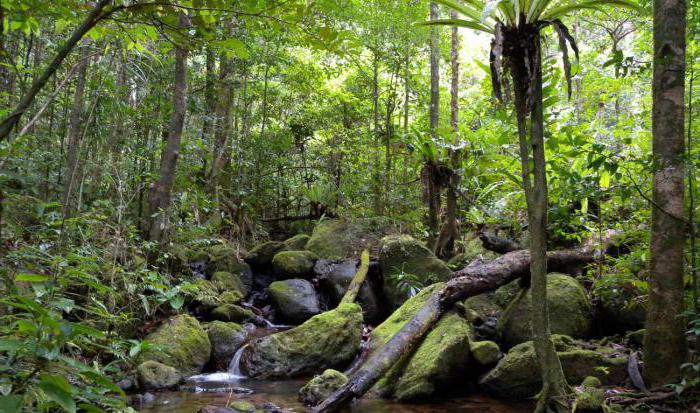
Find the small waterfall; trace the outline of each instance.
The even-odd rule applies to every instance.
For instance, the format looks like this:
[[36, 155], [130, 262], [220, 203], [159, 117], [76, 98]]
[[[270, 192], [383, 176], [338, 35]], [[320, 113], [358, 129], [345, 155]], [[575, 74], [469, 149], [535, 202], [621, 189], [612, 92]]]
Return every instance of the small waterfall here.
[[228, 373], [232, 379], [241, 379], [248, 378], [241, 371], [240, 366], [240, 362], [244, 351], [248, 345], [248, 343], [236, 351], [229, 365]]
[[264, 321], [268, 328], [275, 329], [284, 329], [289, 328], [292, 326], [286, 325], [281, 325], [275, 324], [270, 321], [267, 319], [263, 318], [263, 322]]

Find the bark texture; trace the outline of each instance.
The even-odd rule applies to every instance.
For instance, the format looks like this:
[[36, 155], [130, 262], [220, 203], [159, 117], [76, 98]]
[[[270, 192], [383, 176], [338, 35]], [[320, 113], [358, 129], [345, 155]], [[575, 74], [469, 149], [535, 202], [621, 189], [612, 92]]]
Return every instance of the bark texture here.
[[[432, 139], [436, 139], [439, 125], [440, 93], [439, 95], [439, 33], [437, 27], [432, 26], [430, 34], [430, 83], [431, 87], [430, 92], [430, 131]], [[429, 207], [428, 226], [430, 230], [430, 234], [428, 242], [429, 246], [433, 248], [439, 229], [440, 196], [439, 189], [431, 185], [428, 189]], [[430, 2], [430, 20], [438, 20], [438, 4]]]
[[684, 209], [684, 95], [686, 4], [685, 0], [655, 0], [653, 22], [654, 32], [653, 109], [652, 114], [654, 169], [652, 200], [652, 223], [650, 249], [650, 270], [651, 274], [644, 346], [645, 377], [652, 388], [676, 381], [680, 378], [680, 366], [686, 359], [685, 319], [678, 316], [684, 311], [683, 300], [683, 285]]

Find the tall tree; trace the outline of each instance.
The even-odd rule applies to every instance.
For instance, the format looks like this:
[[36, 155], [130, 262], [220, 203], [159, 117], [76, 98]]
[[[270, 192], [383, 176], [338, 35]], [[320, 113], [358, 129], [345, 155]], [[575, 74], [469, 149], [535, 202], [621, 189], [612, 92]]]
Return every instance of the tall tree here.
[[[186, 39], [182, 38], [175, 46], [175, 63], [173, 101], [173, 110], [171, 116], [165, 148], [161, 155], [159, 179], [151, 185], [149, 196], [149, 217], [148, 236], [149, 240], [162, 243], [164, 239], [164, 233], [167, 227], [169, 216], [168, 211], [170, 206], [172, 189], [174, 184], [186, 109], [187, 61], [189, 51]], [[189, 19], [186, 13], [181, 11], [179, 15], [179, 27], [184, 34], [189, 24]]]
[[651, 274], [645, 338], [644, 342], [645, 376], [650, 385], [654, 387], [677, 381], [680, 377], [680, 366], [685, 361], [687, 352], [684, 320], [680, 315], [684, 310], [683, 298], [684, 288], [684, 206], [684, 124], [686, 0], [655, 0], [653, 20], [653, 49], [654, 53], [652, 94], [653, 104], [652, 116], [653, 158], [652, 224], [650, 247], [650, 268]]
[[[430, 35], [430, 107], [429, 111], [430, 125], [430, 133], [433, 141], [437, 141], [437, 132], [439, 125], [440, 97], [439, 85], [440, 81], [439, 64], [439, 33], [436, 27], [432, 27]], [[424, 176], [423, 183], [428, 186], [426, 193], [429, 208], [428, 225], [430, 233], [428, 242], [432, 249], [439, 230], [440, 197], [441, 187], [437, 185], [432, 173], [424, 170], [423, 174]], [[430, 2], [430, 19], [434, 21], [438, 20], [439, 16], [438, 4], [434, 2]]]

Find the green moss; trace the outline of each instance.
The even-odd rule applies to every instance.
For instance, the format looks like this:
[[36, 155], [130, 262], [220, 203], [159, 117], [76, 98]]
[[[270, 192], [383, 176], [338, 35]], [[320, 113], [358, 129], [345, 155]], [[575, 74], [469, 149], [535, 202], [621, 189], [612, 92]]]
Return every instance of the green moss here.
[[581, 386], [588, 387], [595, 387], [593, 388], [599, 387], [602, 385], [601, 380], [597, 377], [592, 376], [589, 376], [585, 377], [581, 384]]
[[253, 378], [285, 378], [296, 377], [320, 372], [324, 369], [337, 366], [352, 361], [359, 349], [362, 332], [362, 311], [358, 304], [342, 304], [335, 309], [315, 316], [295, 328], [260, 338], [251, 342], [243, 353], [242, 368]]
[[440, 260], [427, 248], [419, 241], [407, 235], [391, 235], [381, 239], [379, 258], [379, 263], [384, 279], [384, 292], [391, 306], [395, 309], [407, 299], [406, 293], [399, 289], [396, 275], [402, 273], [416, 275], [421, 284], [428, 285], [433, 282], [447, 280], [452, 277], [452, 272], [444, 262]]
[[500, 255], [484, 248], [481, 241], [477, 236], [468, 241], [464, 245], [464, 252], [457, 255], [448, 261], [448, 265], [451, 269], [456, 270], [464, 268], [476, 259], [488, 261], [496, 258]]
[[347, 383], [348, 379], [344, 374], [336, 370], [331, 369], [327, 369], [320, 375], [316, 376], [308, 382], [299, 390], [298, 400], [307, 405], [315, 406], [335, 391]]
[[[628, 360], [612, 347], [602, 347], [592, 350], [579, 348], [579, 343], [569, 337], [556, 334], [552, 336], [566, 378], [569, 383], [579, 383], [588, 376], [593, 376], [608, 384], [618, 384], [627, 378], [626, 366]], [[483, 377], [480, 382], [486, 391], [498, 397], [515, 398], [526, 398], [534, 396], [541, 388], [541, 380], [538, 363], [532, 342], [528, 341], [514, 347], [500, 360], [498, 364]]]
[[510, 303], [517, 297], [519, 293], [522, 289], [520, 286], [520, 280], [515, 280], [505, 285], [500, 287], [494, 291], [493, 297], [494, 303], [503, 308], [507, 308]]
[[576, 393], [575, 400], [576, 412], [602, 412], [604, 403], [606, 398], [604, 390], [591, 387], [583, 387]]
[[380, 217], [374, 218], [359, 218], [351, 221], [328, 219], [323, 220], [317, 224], [312, 233], [311, 237], [306, 245], [306, 249], [313, 252], [322, 259], [339, 260], [346, 258], [357, 258], [363, 249], [368, 248], [372, 249], [379, 244], [379, 240], [385, 235], [399, 231], [393, 220]]
[[286, 250], [291, 251], [300, 251], [305, 250], [306, 245], [311, 237], [305, 234], [298, 234], [284, 241], [285, 246]]
[[243, 296], [247, 295], [247, 288], [238, 276], [229, 272], [222, 271], [218, 271], [213, 274], [211, 280], [212, 284], [217, 288], [219, 292], [234, 291], [238, 293]]
[[210, 316], [215, 320], [230, 322], [235, 322], [240, 323], [251, 319], [255, 317], [255, 314], [250, 310], [234, 304], [225, 304], [217, 307], [211, 311]]
[[237, 255], [237, 251], [231, 246], [227, 244], [217, 244], [209, 246], [206, 251], [208, 258], [207, 274], [212, 274], [219, 271], [224, 271], [233, 272], [240, 264]]
[[346, 249], [344, 232], [347, 230], [348, 226], [345, 221], [337, 220], [324, 220], [318, 224], [314, 229], [312, 235], [306, 244], [306, 248], [314, 253], [321, 258], [328, 259], [340, 259], [345, 258], [347, 253]]
[[211, 345], [207, 334], [196, 319], [188, 315], [179, 315], [172, 318], [146, 337], [146, 339], [151, 345], [138, 356], [137, 361], [139, 363], [151, 360], [176, 368], [181, 374], [185, 375], [199, 372], [209, 359], [211, 351]]
[[139, 384], [142, 389], [153, 389], [155, 390], [169, 388], [176, 386], [182, 378], [178, 370], [173, 367], [165, 365], [156, 361], [150, 360], [140, 363], [137, 369], [137, 376]]
[[494, 302], [493, 295], [488, 293], [470, 297], [463, 302], [464, 308], [467, 312], [473, 314], [467, 318], [469, 318], [471, 322], [483, 322], [492, 317], [498, 318], [502, 312], [502, 308]]
[[480, 341], [471, 343], [471, 352], [474, 359], [482, 366], [490, 366], [496, 364], [502, 356], [501, 352], [497, 343], [490, 341]]
[[295, 323], [300, 323], [321, 312], [317, 295], [313, 285], [309, 281], [300, 279], [289, 279], [291, 280], [278, 281], [271, 283], [268, 289], [271, 300], [279, 315], [288, 322]]
[[[591, 325], [591, 308], [585, 290], [574, 278], [564, 274], [552, 273], [547, 276], [547, 298], [549, 310], [550, 325], [552, 333], [562, 334], [577, 338], [585, 337], [589, 332]], [[531, 314], [530, 307], [532, 293], [528, 290], [518, 296], [503, 313], [499, 321], [497, 331], [502, 341], [509, 346], [515, 345], [531, 339]]]
[[313, 252], [307, 251], [283, 251], [276, 254], [272, 260], [272, 264], [275, 277], [279, 279], [298, 278], [302, 278], [313, 274], [313, 267], [318, 258]]
[[236, 304], [240, 302], [244, 297], [240, 291], [234, 290], [232, 291], [227, 291], [223, 293], [219, 296], [219, 300], [221, 304]]
[[222, 303], [218, 290], [214, 284], [207, 280], [202, 280], [200, 279], [188, 284], [185, 290], [194, 305], [199, 307], [206, 312], [210, 311], [214, 308]]
[[269, 241], [258, 245], [251, 249], [244, 257], [245, 261], [255, 266], [265, 266], [270, 265], [274, 256], [279, 252], [285, 250], [285, 244], [277, 241]]
[[252, 403], [245, 401], [240, 400], [238, 401], [230, 402], [229, 407], [237, 412], [246, 413], [253, 413], [256, 411], [256, 407]]

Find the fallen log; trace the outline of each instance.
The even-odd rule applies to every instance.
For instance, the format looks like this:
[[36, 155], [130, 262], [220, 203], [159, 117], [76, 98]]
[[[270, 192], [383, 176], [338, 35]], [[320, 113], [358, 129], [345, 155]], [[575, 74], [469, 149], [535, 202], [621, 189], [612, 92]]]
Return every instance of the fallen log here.
[[[346, 403], [363, 396], [393, 365], [412, 352], [441, 317], [449, 309], [458, 301], [493, 290], [525, 276], [529, 277], [530, 253], [526, 249], [508, 253], [492, 261], [465, 268], [455, 273], [455, 277], [447, 282], [443, 288], [430, 297], [423, 307], [380, 349], [370, 356], [360, 369], [356, 371], [345, 385], [333, 393], [312, 411], [316, 413], [335, 412]], [[547, 252], [547, 267], [550, 272], [564, 271], [575, 265], [581, 266], [592, 262], [600, 255], [589, 245], [580, 249]], [[604, 239], [602, 244], [607, 244], [608, 239]]]

